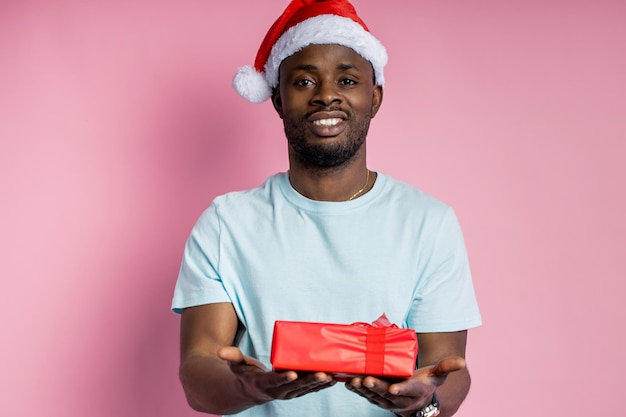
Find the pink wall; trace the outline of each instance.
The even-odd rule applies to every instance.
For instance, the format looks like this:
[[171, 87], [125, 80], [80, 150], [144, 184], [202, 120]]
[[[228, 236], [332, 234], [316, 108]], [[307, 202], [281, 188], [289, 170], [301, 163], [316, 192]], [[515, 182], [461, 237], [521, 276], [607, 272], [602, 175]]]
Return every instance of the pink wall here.
[[[199, 212], [219, 193], [258, 185], [267, 175], [287, 167], [281, 126], [269, 104], [251, 106], [229, 89], [235, 67], [252, 62], [261, 37], [287, 1], [212, 2], [195, 0], [153, 1], [1, 1], [0, 6], [0, 241], [2, 302], [0, 360], [0, 416], [94, 417], [191, 416], [177, 381], [177, 318], [168, 308], [184, 241]], [[471, 333], [468, 360], [475, 379], [472, 391], [460, 415], [470, 417], [524, 417], [538, 409], [546, 416], [576, 415], [590, 409], [594, 415], [616, 415], [623, 384], [624, 289], [626, 142], [626, 3], [619, 0], [570, 1], [404, 0], [381, 2], [355, 1], [363, 17], [391, 54], [384, 105], [372, 128], [369, 143], [370, 166], [416, 185], [455, 206], [464, 227], [485, 324]]]

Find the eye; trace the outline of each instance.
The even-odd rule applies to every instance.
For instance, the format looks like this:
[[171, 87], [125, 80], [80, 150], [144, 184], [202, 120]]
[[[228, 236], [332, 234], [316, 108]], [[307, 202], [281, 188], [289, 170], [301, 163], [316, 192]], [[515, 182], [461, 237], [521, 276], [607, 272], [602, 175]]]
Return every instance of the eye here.
[[339, 84], [345, 86], [353, 86], [358, 84], [359, 83], [355, 80], [350, 78], [346, 78], [341, 80], [340, 80]]
[[305, 87], [313, 85], [313, 81], [309, 79], [300, 79], [295, 82], [295, 85], [301, 87]]

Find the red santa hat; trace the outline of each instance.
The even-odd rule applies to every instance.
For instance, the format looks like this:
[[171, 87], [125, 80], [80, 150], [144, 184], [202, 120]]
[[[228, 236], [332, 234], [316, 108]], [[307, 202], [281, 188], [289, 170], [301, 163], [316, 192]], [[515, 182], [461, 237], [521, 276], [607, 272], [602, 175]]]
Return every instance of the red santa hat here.
[[272, 91], [278, 84], [279, 67], [283, 60], [311, 44], [339, 44], [350, 48], [372, 64], [377, 85], [384, 86], [383, 70], [388, 58], [386, 51], [381, 42], [372, 35], [366, 25], [358, 16], [352, 4], [346, 0], [292, 0], [283, 13], [270, 28], [259, 48], [254, 66], [240, 67], [233, 80], [233, 87], [239, 95], [253, 103], [260, 103], [271, 97]]

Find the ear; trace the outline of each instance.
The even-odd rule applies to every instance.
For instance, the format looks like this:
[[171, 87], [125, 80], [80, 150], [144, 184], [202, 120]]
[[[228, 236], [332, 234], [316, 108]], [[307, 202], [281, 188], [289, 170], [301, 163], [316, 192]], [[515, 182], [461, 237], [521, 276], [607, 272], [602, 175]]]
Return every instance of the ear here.
[[374, 118], [378, 111], [382, 103], [383, 97], [383, 90], [382, 86], [376, 85], [374, 87], [372, 101], [371, 114], [371, 118]]
[[282, 100], [280, 96], [280, 94], [279, 85], [272, 90], [272, 92], [271, 101], [276, 111], [281, 119], [283, 118], [282, 105]]

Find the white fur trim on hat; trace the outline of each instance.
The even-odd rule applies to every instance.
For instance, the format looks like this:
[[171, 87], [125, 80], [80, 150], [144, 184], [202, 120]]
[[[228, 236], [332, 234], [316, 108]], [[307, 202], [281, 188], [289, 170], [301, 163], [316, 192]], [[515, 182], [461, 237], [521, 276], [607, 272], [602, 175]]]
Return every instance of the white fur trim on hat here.
[[382, 43], [352, 19], [330, 14], [310, 18], [288, 29], [278, 40], [274, 45], [265, 66], [265, 78], [271, 88], [278, 86], [279, 67], [283, 60], [311, 44], [337, 44], [351, 48], [358, 54], [371, 63], [374, 69], [376, 85], [384, 86], [384, 77], [383, 70], [388, 60], [387, 52]]

